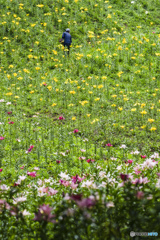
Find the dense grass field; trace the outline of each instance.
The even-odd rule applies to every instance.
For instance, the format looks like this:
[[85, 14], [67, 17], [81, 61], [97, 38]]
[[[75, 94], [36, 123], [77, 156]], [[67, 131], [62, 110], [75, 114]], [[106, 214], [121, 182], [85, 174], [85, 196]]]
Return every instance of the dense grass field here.
[[[100, 1], [88, 0], [84, 1], [80, 0], [45, 0], [41, 1], [31, 0], [22, 1], [6, 0], [1, 0], [0, 9], [0, 183], [0, 239], [7, 240], [31, 239], [44, 240], [124, 240], [131, 239], [130, 232], [155, 232], [157, 240], [158, 238], [160, 215], [160, 172], [159, 168], [160, 136], [160, 0], [137, 1], [121, 0]], [[59, 41], [66, 28], [70, 28], [72, 37], [72, 44], [69, 57], [67, 51]], [[132, 239], [142, 239], [139, 235]]]

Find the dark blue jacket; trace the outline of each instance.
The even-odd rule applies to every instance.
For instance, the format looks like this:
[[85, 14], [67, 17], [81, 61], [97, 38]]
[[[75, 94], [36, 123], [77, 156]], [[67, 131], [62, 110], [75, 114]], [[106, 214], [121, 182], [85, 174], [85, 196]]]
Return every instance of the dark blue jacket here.
[[64, 44], [71, 44], [72, 42], [71, 36], [69, 32], [64, 32], [62, 36], [62, 37], [64, 40]]

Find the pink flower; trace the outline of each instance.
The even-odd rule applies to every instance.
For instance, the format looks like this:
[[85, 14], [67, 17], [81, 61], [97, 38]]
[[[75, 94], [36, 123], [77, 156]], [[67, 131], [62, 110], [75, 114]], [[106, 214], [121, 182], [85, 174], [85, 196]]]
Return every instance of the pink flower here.
[[36, 172], [27, 172], [27, 176], [28, 175], [32, 177], [36, 177]]
[[34, 146], [32, 145], [31, 145], [28, 150], [28, 152], [31, 152]]
[[8, 114], [12, 114], [12, 111], [11, 111], [9, 112], [8, 113]]
[[160, 173], [157, 173], [157, 175], [160, 179]]
[[125, 181], [130, 177], [126, 174], [122, 174], [121, 172], [120, 177], [123, 181]]
[[79, 157], [79, 160], [85, 160], [87, 158], [85, 157], [81, 156], [83, 157]]
[[0, 171], [1, 172], [4, 170], [1, 168]]
[[84, 178], [80, 178], [77, 174], [76, 176], [72, 176], [72, 181], [74, 184], [78, 183], [79, 184], [83, 179], [84, 181], [85, 177]]
[[96, 161], [93, 159], [89, 159], [85, 161], [89, 162], [88, 163]]
[[110, 144], [112, 143], [107, 143], [106, 146], [110, 147], [114, 146]]
[[21, 167], [20, 168], [20, 169], [24, 169], [24, 166], [23, 166]]
[[39, 210], [36, 214], [35, 212], [35, 216], [33, 220], [36, 221], [43, 222], [41, 221], [48, 222], [56, 223], [56, 221], [52, 218], [56, 218], [54, 217], [56, 216], [51, 214], [52, 208], [48, 207], [50, 206], [48, 205], [43, 204], [43, 205], [39, 207]]
[[49, 188], [48, 195], [51, 196], [55, 195], [58, 191], [50, 187]]
[[138, 191], [136, 195], [136, 196], [138, 199], [142, 199], [144, 197], [144, 193], [142, 191]]
[[145, 155], [141, 155], [141, 158], [145, 159], [147, 156]]
[[60, 160], [56, 160], [56, 163], [59, 164], [60, 164], [61, 161]]
[[61, 117], [60, 115], [59, 120], [64, 120], [65, 119], [62, 115]]
[[130, 164], [132, 164], [133, 160], [128, 160], [126, 161]]
[[8, 123], [10, 124], [14, 124], [14, 122], [12, 121], [10, 122]]
[[73, 181], [70, 185], [70, 186], [72, 189], [76, 189], [78, 186], [78, 184], [75, 184]]
[[78, 133], [80, 131], [78, 129], [74, 129], [73, 133]]
[[0, 140], [4, 140], [5, 138], [1, 136], [0, 139]]

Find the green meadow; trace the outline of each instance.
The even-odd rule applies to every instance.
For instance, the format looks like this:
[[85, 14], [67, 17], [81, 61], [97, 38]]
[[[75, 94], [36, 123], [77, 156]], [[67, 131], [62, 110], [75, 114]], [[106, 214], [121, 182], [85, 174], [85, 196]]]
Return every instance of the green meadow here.
[[[97, 240], [101, 239], [120, 240], [131, 239], [130, 232], [149, 232], [158, 239], [158, 235], [160, 215], [160, 172], [159, 168], [160, 134], [160, 8], [159, 0], [136, 1], [122, 0], [99, 1], [87, 0], [57, 0], [53, 1], [47, 0], [40, 1], [34, 0], [19, 1], [9, 0], [2, 0], [0, 6], [0, 184], [0, 239], [7, 240], [17, 239], [56, 240]], [[66, 28], [70, 28], [72, 43], [68, 58], [67, 50], [59, 41]], [[137, 234], [134, 239], [142, 239]]]

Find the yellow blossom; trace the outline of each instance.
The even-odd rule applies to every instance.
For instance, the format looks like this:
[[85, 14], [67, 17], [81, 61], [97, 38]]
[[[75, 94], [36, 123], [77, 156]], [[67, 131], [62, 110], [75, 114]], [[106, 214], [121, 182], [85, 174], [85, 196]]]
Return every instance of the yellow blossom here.
[[142, 115], [147, 114], [147, 112], [145, 110], [141, 112]]
[[148, 119], [148, 122], [152, 123], [153, 122], [156, 120], [152, 119]]
[[77, 92], [73, 91], [69, 91], [71, 95], [72, 94], [75, 94]]
[[58, 104], [54, 103], [52, 105], [53, 107], [57, 105]]
[[156, 129], [156, 127], [151, 127], [150, 131], [155, 131]]

